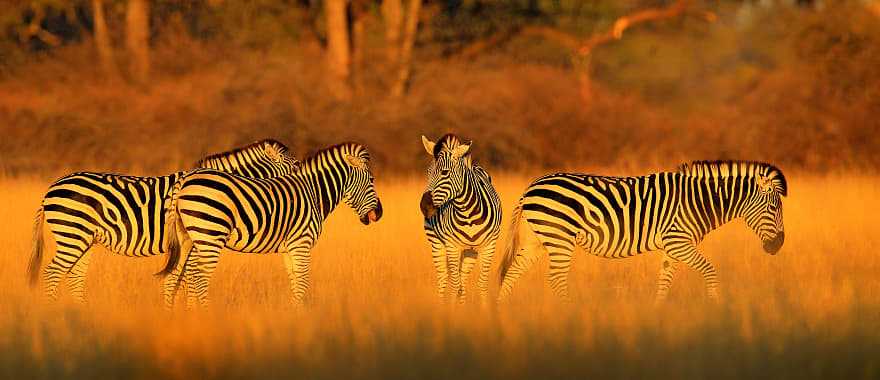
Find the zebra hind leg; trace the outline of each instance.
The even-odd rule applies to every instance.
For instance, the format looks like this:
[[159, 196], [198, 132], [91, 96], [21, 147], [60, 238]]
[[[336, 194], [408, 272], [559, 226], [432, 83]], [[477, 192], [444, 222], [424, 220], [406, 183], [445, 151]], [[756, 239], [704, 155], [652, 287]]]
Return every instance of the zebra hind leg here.
[[194, 239], [193, 250], [186, 260], [186, 285], [188, 297], [195, 297], [202, 307], [210, 307], [209, 290], [211, 277], [218, 264], [220, 255], [220, 251], [225, 245], [224, 241], [211, 242], [200, 240], [197, 244]]
[[[46, 297], [53, 301], [58, 299], [58, 286], [61, 281], [71, 270], [76, 265], [77, 265], [92, 245], [94, 241], [94, 236], [83, 234], [73, 234], [63, 231], [53, 231], [53, 235], [56, 245], [56, 252], [48, 266], [43, 270], [44, 290]], [[85, 283], [83, 279], [70, 284], [72, 286], [76, 283]], [[84, 278], [87, 265], [81, 271]], [[84, 298], [84, 292], [82, 294]]]
[[90, 251], [86, 251], [73, 266], [68, 274], [67, 280], [69, 289], [73, 298], [80, 303], [86, 303], [86, 275], [91, 255]]
[[519, 229], [519, 238], [521, 245], [517, 247], [517, 253], [513, 259], [509, 267], [504, 274], [501, 284], [497, 301], [502, 302], [512, 293], [513, 287], [516, 282], [534, 263], [538, 261], [542, 254], [546, 252], [543, 245], [539, 242], [534, 234], [528, 227]]
[[[182, 283], [187, 283], [187, 271], [193, 266], [188, 264], [190, 256], [198, 256], [192, 252], [193, 248], [193, 242], [186, 233], [178, 232], [178, 241], [180, 246], [173, 249], [180, 249], [180, 253], [183, 257], [179, 260], [170, 274], [163, 279], [163, 296], [164, 306], [166, 310], [172, 310], [174, 306], [174, 301]], [[189, 302], [188, 307], [193, 306]], [[186, 292], [187, 298], [190, 293]]]
[[555, 242], [557, 243], [544, 245], [549, 254], [549, 264], [548, 281], [551, 288], [558, 297], [564, 302], [570, 302], [568, 287], [568, 276], [570, 269], [573, 255], [574, 247], [571, 243], [567, 244], [560, 242]]
[[658, 275], [658, 286], [655, 298], [655, 304], [661, 304], [665, 302], [668, 296], [668, 293], [679, 265], [679, 262], [665, 253], [661, 264], [661, 268]]
[[310, 284], [310, 247], [295, 245], [288, 248], [288, 252], [283, 253], [285, 266], [288, 273], [292, 295], [291, 302], [296, 307], [300, 307], [304, 306], [304, 300]]

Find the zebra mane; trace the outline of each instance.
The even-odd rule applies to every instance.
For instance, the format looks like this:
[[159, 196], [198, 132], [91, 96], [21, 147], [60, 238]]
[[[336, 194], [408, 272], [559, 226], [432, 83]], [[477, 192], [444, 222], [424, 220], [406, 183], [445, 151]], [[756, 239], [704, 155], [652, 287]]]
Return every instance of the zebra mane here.
[[436, 160], [442, 150], [447, 147], [452, 148], [462, 144], [467, 143], [456, 135], [451, 133], [448, 133], [439, 138], [434, 146], [433, 156]]
[[272, 139], [264, 139], [245, 146], [231, 150], [209, 155], [197, 161], [195, 167], [201, 167], [206, 162], [212, 160], [220, 159], [237, 155], [237, 154], [254, 151], [261, 155], [266, 155], [266, 148], [271, 147], [275, 149], [279, 155], [285, 155], [289, 153], [289, 148], [279, 141]]
[[349, 141], [323, 148], [311, 154], [302, 160], [303, 165], [323, 155], [337, 150], [357, 156], [369, 161], [371, 157], [369, 152], [363, 144]]
[[787, 182], [784, 175], [780, 169], [773, 165], [767, 163], [754, 161], [724, 160], [705, 160], [703, 161], [695, 161], [679, 165], [677, 172], [687, 175], [702, 178], [719, 178], [724, 179], [732, 177], [754, 177], [758, 175], [762, 175], [771, 180], [772, 184], [782, 196], [787, 196]]

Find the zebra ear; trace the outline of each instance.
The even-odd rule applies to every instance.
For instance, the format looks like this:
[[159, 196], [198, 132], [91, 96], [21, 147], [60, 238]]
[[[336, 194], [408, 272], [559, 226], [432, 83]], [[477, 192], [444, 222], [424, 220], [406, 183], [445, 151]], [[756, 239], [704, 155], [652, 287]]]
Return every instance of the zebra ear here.
[[455, 157], [460, 158], [466, 156], [469, 152], [472, 145], [472, 142], [465, 142], [467, 143], [462, 143], [454, 149], [453, 153], [454, 153]]
[[772, 189], [772, 181], [768, 176], [764, 175], [759, 175], [756, 179], [758, 186], [762, 192], [766, 193], [771, 191]]
[[366, 169], [367, 167], [366, 160], [360, 157], [348, 154], [345, 154], [344, 157], [346, 162], [351, 166], [358, 169]]
[[423, 135], [421, 137], [423, 145], [427, 153], [433, 157], [434, 155], [434, 148], [436, 144], [436, 143], [431, 141]]
[[281, 162], [282, 158], [282, 157], [280, 153], [275, 147], [271, 146], [266, 146], [265, 151], [266, 155], [272, 160], [277, 162]]

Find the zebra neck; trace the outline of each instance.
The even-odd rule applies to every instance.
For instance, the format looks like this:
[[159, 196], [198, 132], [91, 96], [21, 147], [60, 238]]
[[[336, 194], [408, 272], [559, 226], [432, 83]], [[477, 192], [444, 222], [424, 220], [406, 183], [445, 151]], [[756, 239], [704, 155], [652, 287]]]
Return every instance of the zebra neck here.
[[687, 195], [689, 203], [693, 203], [694, 218], [704, 234], [709, 232], [729, 222], [742, 216], [746, 204], [751, 195], [749, 186], [744, 186], [748, 181], [744, 182], [730, 177], [723, 178], [715, 177], [707, 178], [692, 178], [691, 194]]
[[477, 177], [472, 171], [467, 170], [463, 173], [464, 177], [462, 191], [453, 198], [452, 203], [454, 207], [457, 211], [470, 211], [471, 214], [479, 215], [484, 207], [484, 206], [481, 202], [482, 198], [479, 194], [480, 188]]
[[322, 219], [326, 219], [343, 199], [344, 186], [347, 184], [347, 179], [348, 173], [345, 167], [346, 164], [337, 162], [330, 160], [313, 159], [304, 163], [300, 172], [304, 176], [316, 203], [320, 205], [320, 209], [322, 213]]

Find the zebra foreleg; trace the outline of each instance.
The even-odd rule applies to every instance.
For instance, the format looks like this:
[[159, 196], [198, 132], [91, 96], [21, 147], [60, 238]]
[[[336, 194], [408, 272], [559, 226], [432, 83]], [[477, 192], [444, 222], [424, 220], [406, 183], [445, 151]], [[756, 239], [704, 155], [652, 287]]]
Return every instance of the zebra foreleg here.
[[446, 245], [446, 255], [449, 272], [449, 286], [456, 292], [458, 304], [464, 303], [466, 299], [466, 289], [465, 285], [462, 281], [461, 270], [462, 259], [461, 258], [463, 250], [459, 247], [454, 245]]
[[679, 262], [674, 259], [667, 254], [664, 254], [658, 276], [658, 287], [655, 299], [655, 304], [660, 304], [666, 301], [668, 293], [679, 265]]
[[494, 254], [496, 247], [496, 241], [494, 240], [481, 247], [476, 249], [480, 263], [480, 270], [477, 282], [480, 294], [481, 305], [486, 306], [489, 302], [489, 294], [488, 283]]
[[692, 243], [678, 244], [672, 243], [666, 250], [668, 255], [674, 259], [684, 263], [689, 267], [700, 273], [703, 278], [706, 285], [707, 296], [710, 300], [719, 301], [719, 282], [717, 274], [714, 267], [708, 259], [700, 253]]
[[466, 282], [473, 268], [477, 262], [479, 258], [479, 254], [477, 250], [473, 249], [467, 249], [462, 251], [461, 260], [461, 272], [462, 282]]
[[431, 246], [432, 254], [432, 262], [434, 266], [436, 275], [437, 294], [442, 302], [445, 302], [446, 296], [446, 290], [448, 279], [448, 268], [445, 247], [439, 240], [429, 238], [429, 242]]

